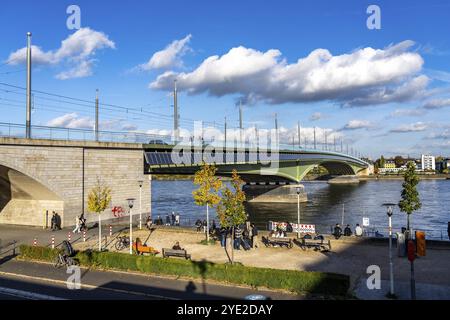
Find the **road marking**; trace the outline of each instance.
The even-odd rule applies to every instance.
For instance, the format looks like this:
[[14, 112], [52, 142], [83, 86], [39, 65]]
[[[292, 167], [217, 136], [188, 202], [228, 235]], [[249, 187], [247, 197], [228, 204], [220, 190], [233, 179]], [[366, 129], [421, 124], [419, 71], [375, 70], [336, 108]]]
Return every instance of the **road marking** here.
[[[121, 289], [109, 288], [86, 284], [81, 284], [81, 288], [92, 289], [97, 289], [115, 292], [118, 293], [128, 294], [148, 297], [151, 298], [157, 298], [167, 300], [179, 300], [179, 299], [163, 296], [155, 294], [151, 294], [140, 292], [130, 291]], [[0, 275], [16, 277], [26, 279], [37, 280], [45, 282], [49, 282], [58, 284], [67, 285], [66, 281], [52, 279], [40, 277], [12, 273], [0, 271]]]
[[66, 299], [53, 296], [45, 295], [27, 291], [8, 288], [4, 287], [0, 287], [0, 293], [21, 298], [23, 298], [33, 300], [66, 300]]

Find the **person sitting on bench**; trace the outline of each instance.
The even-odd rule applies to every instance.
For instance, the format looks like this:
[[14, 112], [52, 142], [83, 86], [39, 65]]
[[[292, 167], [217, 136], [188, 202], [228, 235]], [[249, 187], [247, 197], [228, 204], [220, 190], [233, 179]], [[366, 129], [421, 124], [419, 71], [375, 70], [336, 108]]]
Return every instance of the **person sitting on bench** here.
[[352, 232], [349, 224], [348, 223], [344, 230], [344, 236], [351, 236], [352, 234]]
[[178, 241], [177, 241], [172, 248], [174, 250], [183, 250], [180, 245]]
[[334, 230], [333, 234], [336, 239], [339, 239], [342, 235], [342, 230], [339, 224], [337, 223], [334, 229]]

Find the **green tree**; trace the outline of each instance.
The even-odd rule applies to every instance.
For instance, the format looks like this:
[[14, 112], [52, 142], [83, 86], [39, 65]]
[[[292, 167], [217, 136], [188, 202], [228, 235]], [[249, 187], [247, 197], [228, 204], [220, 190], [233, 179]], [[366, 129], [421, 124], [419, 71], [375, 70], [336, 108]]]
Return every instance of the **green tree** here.
[[196, 172], [194, 178], [194, 184], [200, 187], [192, 192], [196, 205], [201, 206], [206, 206], [206, 217], [207, 225], [206, 238], [208, 244], [209, 242], [209, 207], [217, 205], [220, 201], [220, 197], [218, 193], [222, 186], [222, 182], [219, 178], [215, 176], [217, 169], [214, 165], [209, 165], [203, 162], [201, 169]]
[[97, 182], [95, 186], [91, 189], [88, 195], [88, 210], [98, 214], [99, 228], [99, 251], [103, 250], [102, 249], [101, 230], [101, 215], [109, 206], [111, 202], [111, 189], [102, 183], [98, 177]]
[[401, 199], [399, 202], [399, 206], [401, 211], [407, 213], [407, 225], [408, 235], [410, 232], [410, 215], [415, 211], [421, 208], [421, 204], [418, 191], [417, 190], [417, 185], [419, 182], [419, 178], [415, 171], [416, 168], [413, 162], [407, 162], [407, 168], [404, 174], [404, 181], [402, 185], [403, 189], [401, 195]]
[[385, 164], [385, 159], [383, 155], [382, 154], [379, 160], [378, 158], [378, 167], [380, 168], [384, 168]]
[[235, 169], [232, 172], [231, 189], [227, 186], [223, 188], [221, 201], [217, 207], [217, 211], [220, 223], [222, 227], [231, 228], [232, 250], [231, 260], [228, 254], [227, 247], [225, 244], [225, 251], [229, 260], [233, 265], [234, 261], [234, 228], [239, 225], [245, 223], [247, 217], [244, 203], [246, 199], [245, 193], [242, 190], [243, 182]]

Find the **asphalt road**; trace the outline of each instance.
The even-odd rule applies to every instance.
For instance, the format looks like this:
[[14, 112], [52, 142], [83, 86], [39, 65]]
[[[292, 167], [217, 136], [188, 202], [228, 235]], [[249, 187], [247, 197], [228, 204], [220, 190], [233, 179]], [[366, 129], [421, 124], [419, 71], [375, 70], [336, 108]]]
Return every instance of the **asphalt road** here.
[[0, 259], [0, 299], [21, 299], [42, 300], [65, 299], [89, 299], [97, 300], [101, 299], [138, 300], [166, 300], [170, 299], [179, 300], [242, 299], [249, 294], [261, 294], [274, 300], [283, 299], [298, 299], [302, 297], [273, 291], [261, 291], [248, 288], [206, 283], [201, 281], [193, 281], [171, 278], [144, 275], [120, 272], [92, 270], [81, 268], [81, 289], [70, 289], [66, 286], [69, 275], [66, 268], [56, 269], [50, 264], [35, 263], [6, 258]]

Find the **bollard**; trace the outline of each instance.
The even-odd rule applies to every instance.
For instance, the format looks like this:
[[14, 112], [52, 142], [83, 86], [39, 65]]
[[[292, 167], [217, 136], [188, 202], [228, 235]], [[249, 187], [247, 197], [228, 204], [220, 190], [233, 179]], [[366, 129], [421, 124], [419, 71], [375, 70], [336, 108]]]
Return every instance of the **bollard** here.
[[51, 242], [51, 248], [54, 249], [55, 247], [55, 237], [56, 236], [52, 235]]
[[112, 225], [110, 225], [109, 228], [109, 235], [111, 238], [112, 234]]
[[84, 229], [83, 234], [83, 242], [86, 242], [86, 232]]
[[69, 230], [68, 236], [68, 240], [70, 243], [71, 239], [71, 233]]
[[37, 238], [34, 238], [33, 245], [33, 246], [37, 246]]

